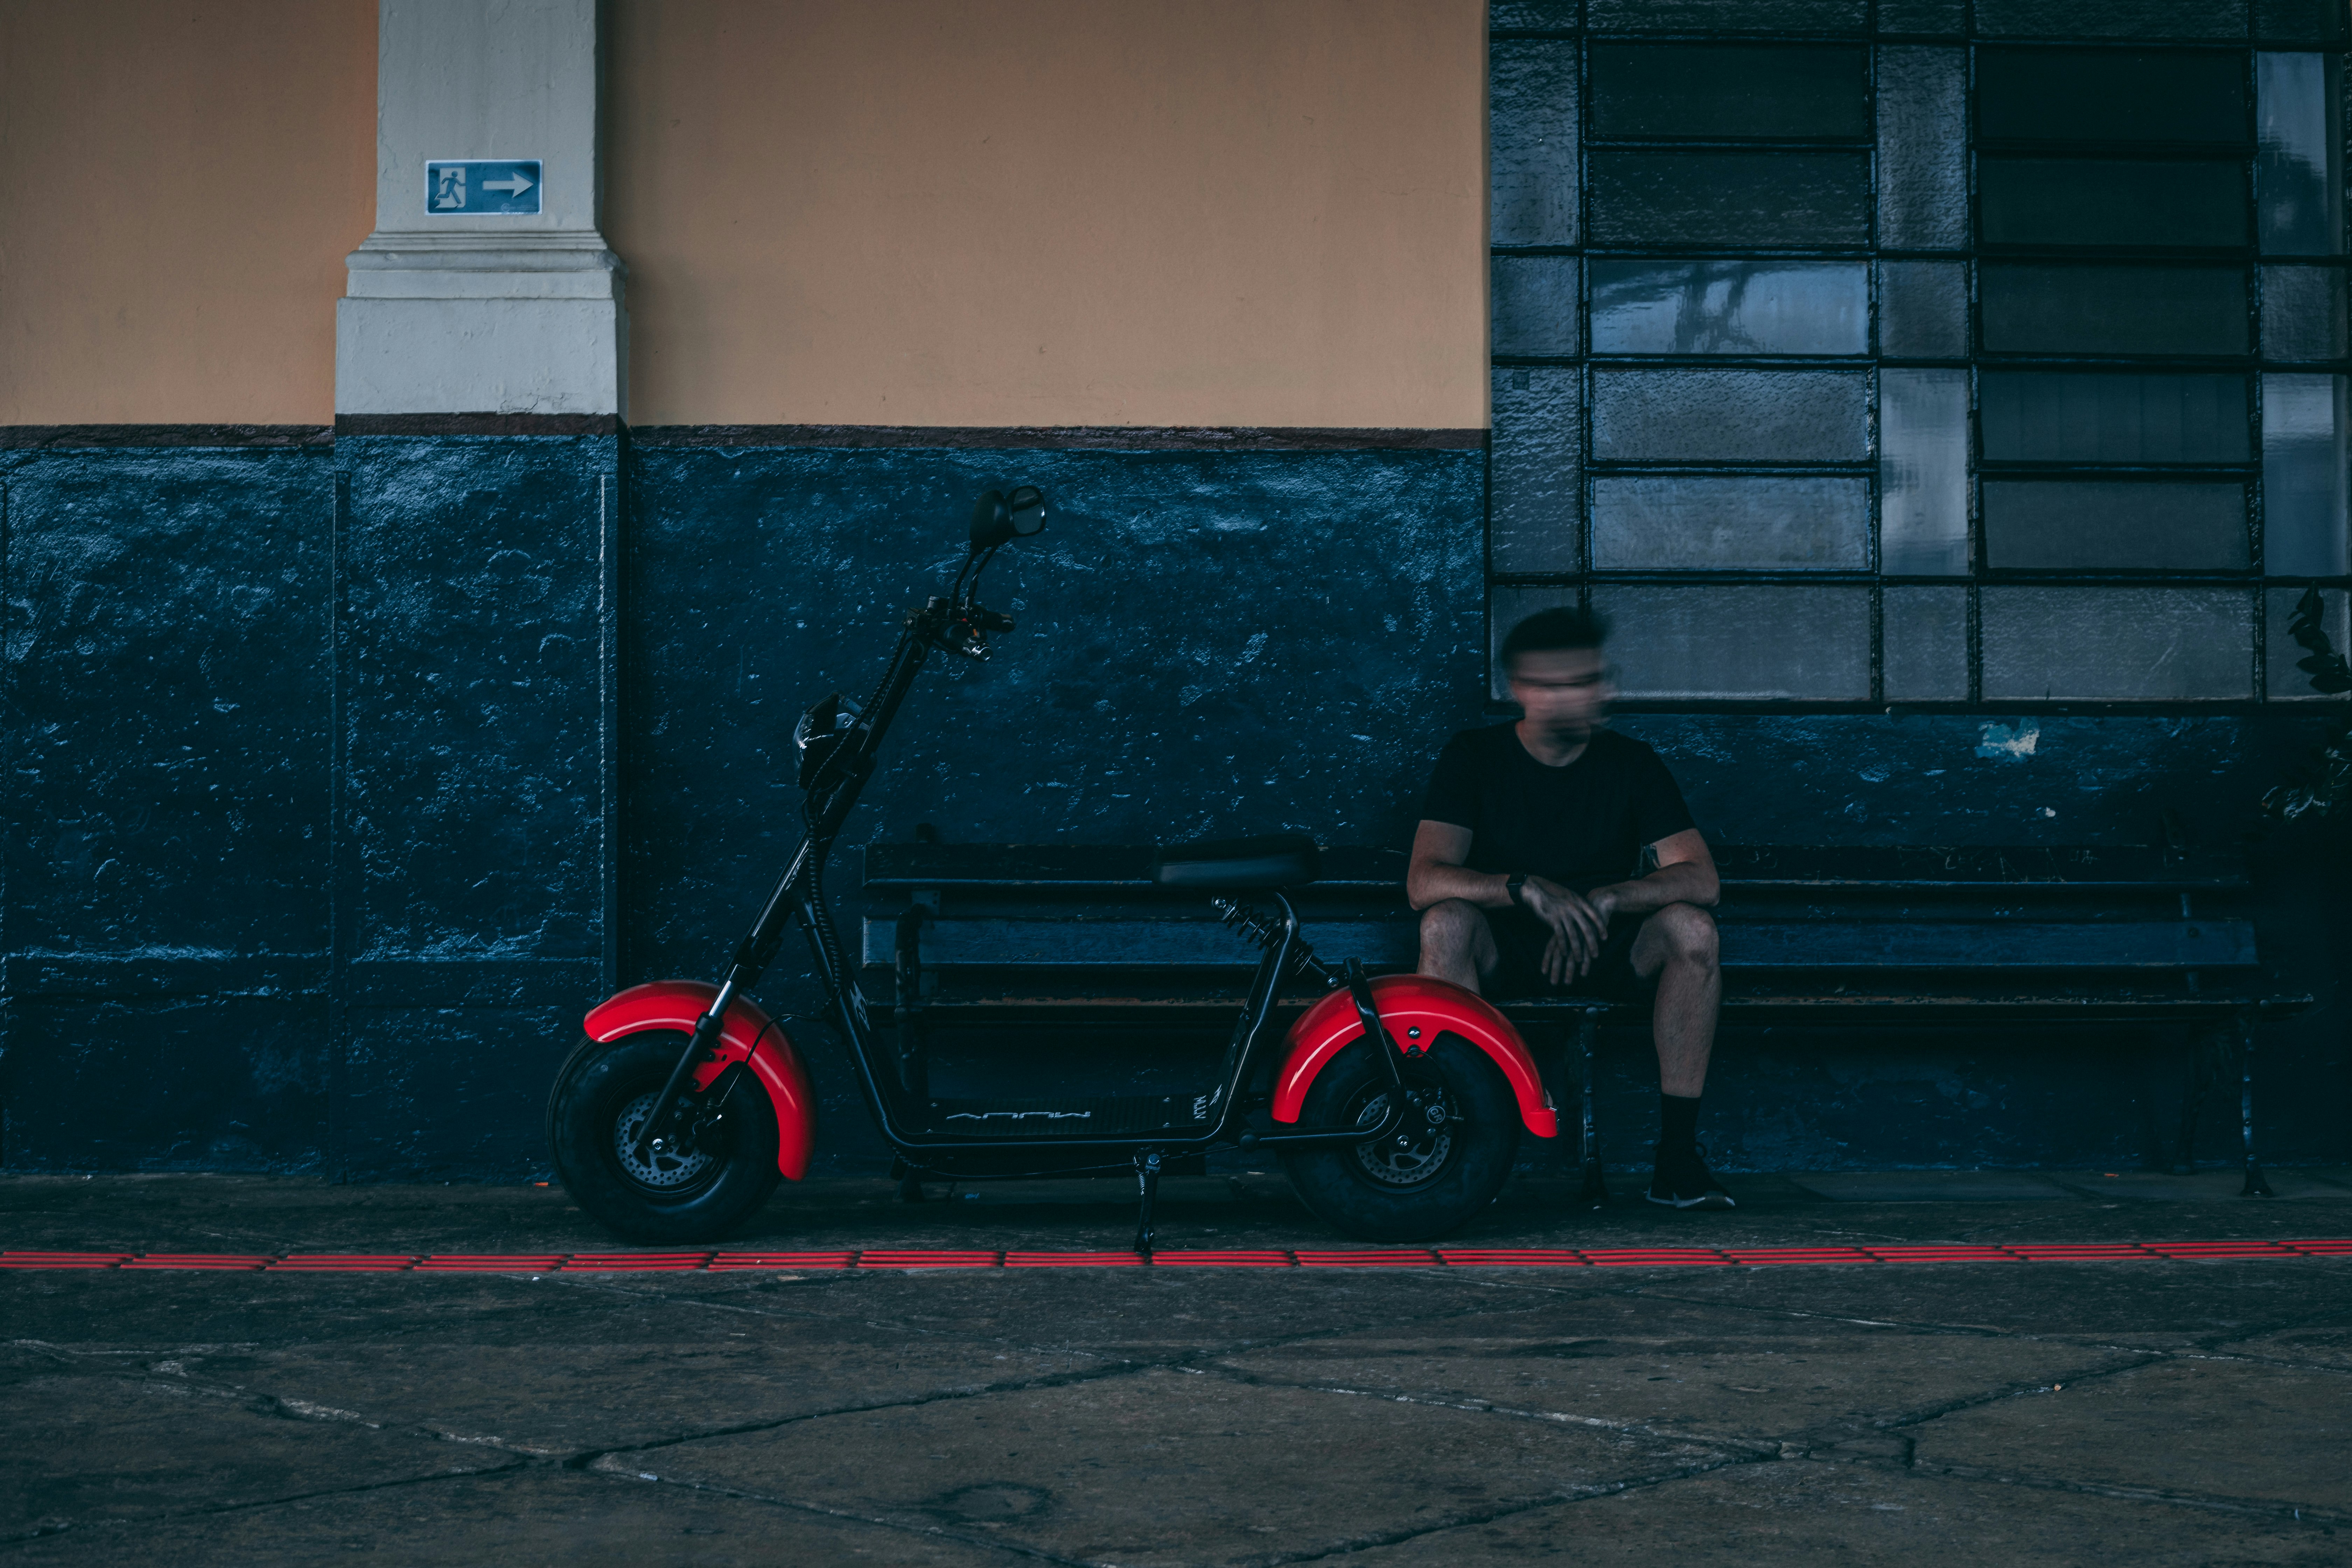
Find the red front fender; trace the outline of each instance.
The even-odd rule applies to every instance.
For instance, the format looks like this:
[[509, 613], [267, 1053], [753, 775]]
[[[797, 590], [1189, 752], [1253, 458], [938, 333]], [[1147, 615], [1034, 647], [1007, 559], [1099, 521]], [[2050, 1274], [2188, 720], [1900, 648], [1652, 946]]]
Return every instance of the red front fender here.
[[[751, 1074], [762, 1085], [773, 1104], [779, 1134], [778, 1164], [782, 1175], [797, 1181], [805, 1175], [814, 1143], [814, 1099], [807, 1074], [788, 1037], [756, 1004], [738, 995], [723, 1020], [716, 1058], [698, 1066], [692, 1078], [698, 1089], [709, 1086], [731, 1062], [749, 1059]], [[689, 1032], [716, 996], [718, 987], [705, 983], [673, 980], [640, 984], [612, 996], [587, 1015], [583, 1025], [589, 1036], [601, 1043], [651, 1029]]]
[[[1539, 1138], [1557, 1135], [1557, 1120], [1530, 1053], [1506, 1016], [1477, 994], [1448, 982], [1415, 973], [1374, 977], [1370, 984], [1380, 1018], [1402, 1047], [1432, 1046], [1442, 1032], [1458, 1035], [1486, 1052], [1502, 1070], [1518, 1103], [1526, 1128]], [[1276, 1122], [1297, 1123], [1308, 1089], [1318, 1072], [1338, 1053], [1364, 1032], [1349, 993], [1345, 988], [1328, 994], [1294, 1024], [1288, 1035], [1289, 1047], [1275, 1081], [1271, 1115]]]

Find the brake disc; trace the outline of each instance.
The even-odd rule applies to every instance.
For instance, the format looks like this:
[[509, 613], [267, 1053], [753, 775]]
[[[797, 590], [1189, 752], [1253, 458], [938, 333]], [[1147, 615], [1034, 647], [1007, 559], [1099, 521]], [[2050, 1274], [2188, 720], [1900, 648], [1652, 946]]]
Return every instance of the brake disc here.
[[[1454, 1116], [1442, 1089], [1431, 1089], [1436, 1110], [1435, 1125], [1408, 1126], [1386, 1138], [1369, 1141], [1353, 1146], [1357, 1160], [1367, 1175], [1385, 1185], [1412, 1186], [1428, 1179], [1443, 1167], [1451, 1150]], [[1387, 1113], [1388, 1095], [1384, 1092], [1375, 1096], [1360, 1113], [1359, 1124], [1376, 1123]]]
[[[635, 1152], [638, 1134], [652, 1113], [660, 1090], [649, 1090], [625, 1106], [616, 1119], [614, 1136], [616, 1158], [623, 1170], [637, 1184], [661, 1192], [688, 1187], [709, 1171], [718, 1157], [698, 1146], [685, 1151], [649, 1151], [641, 1157]], [[684, 1125], [680, 1121], [673, 1128], [682, 1131]]]

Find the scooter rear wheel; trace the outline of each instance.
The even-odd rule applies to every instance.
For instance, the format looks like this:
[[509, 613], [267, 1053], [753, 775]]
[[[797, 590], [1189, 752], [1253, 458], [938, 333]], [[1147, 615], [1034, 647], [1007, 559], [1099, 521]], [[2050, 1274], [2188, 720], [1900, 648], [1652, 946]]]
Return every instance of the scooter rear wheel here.
[[635, 1138], [689, 1037], [684, 1032], [655, 1029], [605, 1042], [587, 1041], [577, 1048], [560, 1074], [548, 1108], [548, 1136], [557, 1174], [568, 1194], [593, 1218], [628, 1240], [659, 1245], [716, 1241], [750, 1217], [770, 1196], [779, 1181], [777, 1126], [772, 1104], [756, 1081], [739, 1080], [717, 1121], [696, 1123], [682, 1116], [675, 1125], [688, 1143], [674, 1152], [638, 1156]]
[[[1519, 1134], [1518, 1107], [1508, 1085], [1490, 1058], [1467, 1041], [1445, 1034], [1426, 1054], [1401, 1063], [1409, 1091], [1438, 1096], [1445, 1118], [1437, 1127], [1414, 1126], [1383, 1140], [1307, 1149], [1284, 1155], [1286, 1169], [1303, 1201], [1332, 1226], [1360, 1240], [1397, 1243], [1431, 1240], [1448, 1234], [1494, 1200], [1511, 1171]], [[1317, 1077], [1304, 1101], [1301, 1127], [1376, 1123], [1384, 1114], [1390, 1091], [1385, 1073], [1367, 1043], [1360, 1040], [1340, 1052]]]

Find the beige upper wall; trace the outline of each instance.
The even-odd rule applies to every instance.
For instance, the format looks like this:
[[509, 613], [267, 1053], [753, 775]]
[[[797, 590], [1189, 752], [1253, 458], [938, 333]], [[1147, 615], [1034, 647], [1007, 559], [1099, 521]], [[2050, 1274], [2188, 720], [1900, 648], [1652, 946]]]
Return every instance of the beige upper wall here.
[[333, 302], [343, 291], [342, 258], [368, 234], [373, 216], [376, 16], [372, 0], [0, 0], [0, 424], [193, 423], [328, 424], [333, 416]]
[[1484, 0], [610, 0], [605, 234], [628, 264], [633, 424], [1111, 425], [1475, 427], [1486, 425]]
[[[1145, 425], [1472, 427], [1485, 425], [1484, 0], [608, 0], [606, 233], [631, 268], [632, 421], [638, 424]], [[0, 424], [328, 422], [333, 416], [333, 303], [373, 216], [375, 0], [0, 0]]]

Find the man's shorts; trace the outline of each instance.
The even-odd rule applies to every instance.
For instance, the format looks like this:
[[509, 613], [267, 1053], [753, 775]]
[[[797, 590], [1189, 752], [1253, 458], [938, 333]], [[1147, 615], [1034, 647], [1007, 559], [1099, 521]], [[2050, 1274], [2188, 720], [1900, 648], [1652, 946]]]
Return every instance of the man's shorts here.
[[1515, 907], [1484, 910], [1500, 958], [1493, 973], [1482, 978], [1482, 990], [1491, 997], [1587, 996], [1613, 1002], [1635, 1004], [1646, 1001], [1654, 987], [1656, 975], [1645, 980], [1636, 975], [1632, 963], [1632, 951], [1645, 916], [1625, 916], [1613, 921], [1599, 954], [1584, 973], [1563, 985], [1554, 985], [1543, 973], [1542, 960], [1552, 935], [1551, 926], [1529, 911]]

